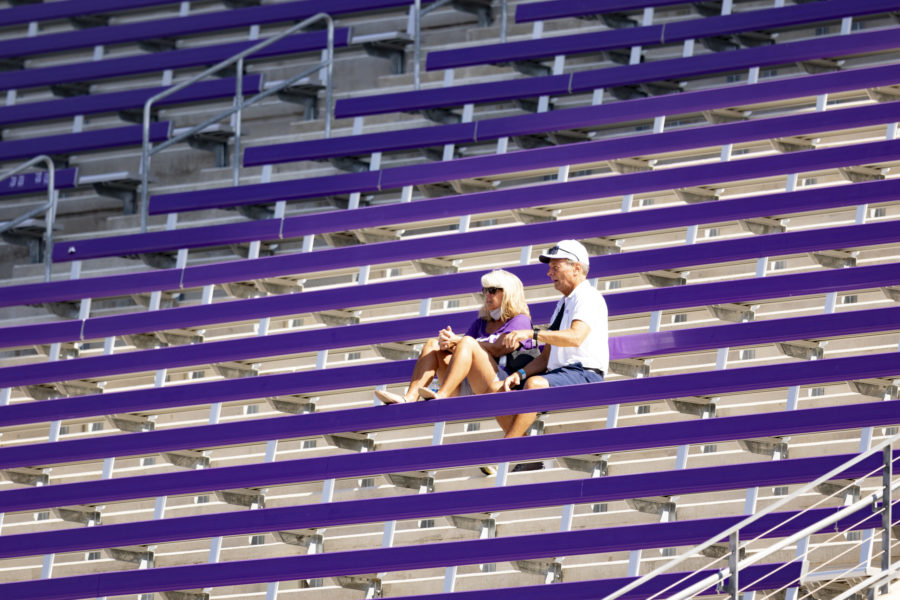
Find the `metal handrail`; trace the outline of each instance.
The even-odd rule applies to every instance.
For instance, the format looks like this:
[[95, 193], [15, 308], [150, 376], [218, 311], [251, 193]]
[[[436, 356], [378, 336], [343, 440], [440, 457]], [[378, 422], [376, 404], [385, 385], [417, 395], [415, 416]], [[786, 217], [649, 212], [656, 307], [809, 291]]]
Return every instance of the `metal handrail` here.
[[[233, 170], [233, 184], [238, 186], [240, 162], [240, 140], [242, 113], [243, 109], [275, 93], [325, 66], [327, 75], [326, 96], [325, 133], [327, 138], [331, 136], [333, 93], [334, 34], [334, 21], [327, 13], [320, 12], [257, 44], [215, 64], [202, 72], [147, 99], [144, 104], [141, 169], [141, 231], [146, 233], [148, 220], [149, 174], [151, 156], [161, 151], [218, 121], [236, 113]], [[176, 93], [201, 79], [235, 63], [238, 65], [237, 70], [235, 101], [232, 108], [209, 119], [185, 132], [152, 148], [149, 138], [151, 107], [155, 102]], [[243, 70], [244, 58], [322, 19], [327, 23], [327, 58], [309, 69], [245, 101], [243, 99]]]
[[0, 181], [5, 180], [40, 162], [45, 162], [47, 169], [48, 177], [47, 182], [48, 200], [46, 204], [31, 210], [0, 226], [0, 233], [13, 228], [26, 220], [46, 211], [47, 215], [45, 219], [44, 248], [45, 278], [48, 283], [51, 279], [51, 260], [53, 241], [53, 230], [55, 222], [58, 200], [55, 188], [55, 166], [49, 155], [40, 154], [0, 176]]
[[[663, 573], [672, 569], [723, 539], [732, 535], [750, 524], [775, 511], [821, 484], [833, 478], [850, 467], [883, 450], [892, 447], [893, 443], [900, 442], [900, 432], [877, 445], [834, 468], [796, 491], [708, 539], [643, 576], [638, 578], [614, 592], [605, 596], [602, 600], [614, 600]], [[865, 498], [814, 524], [759, 553], [738, 563], [738, 568], [753, 564], [784, 546], [810, 534], [809, 530], [816, 531], [863, 507], [879, 497], [884, 492], [880, 491], [872, 496]], [[727, 574], [727, 570], [722, 573], [714, 574], [668, 598], [668, 600], [678, 600], [689, 597], [723, 579]], [[899, 482], [887, 487], [891, 489], [900, 486]]]

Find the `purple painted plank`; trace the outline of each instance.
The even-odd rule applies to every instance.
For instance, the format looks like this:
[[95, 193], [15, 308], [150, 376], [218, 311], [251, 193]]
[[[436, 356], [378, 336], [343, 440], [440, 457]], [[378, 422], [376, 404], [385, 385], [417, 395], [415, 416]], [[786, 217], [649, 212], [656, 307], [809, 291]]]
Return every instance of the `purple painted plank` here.
[[[567, 387], [565, 396], [550, 388], [511, 394], [503, 393], [455, 398], [451, 401], [422, 402], [389, 408], [377, 407], [305, 414], [288, 436], [294, 438], [335, 432], [369, 430], [379, 427], [402, 427], [417, 424], [489, 417], [498, 414], [563, 410], [704, 394], [709, 395], [872, 377], [898, 376], [898, 352], [890, 353], [616, 381]], [[378, 473], [436, 469], [512, 460], [531, 460], [604, 451], [596, 442], [619, 430], [593, 431], [426, 447], [219, 468], [45, 486], [0, 492], [0, 511], [7, 512], [84, 503], [95, 503], [241, 487], [261, 487], [321, 479], [366, 476]], [[900, 414], [900, 403], [882, 402], [884, 424], [895, 423]], [[631, 437], [622, 443], [634, 449], [646, 447], [646, 439]], [[714, 440], [728, 436], [718, 426], [710, 433]], [[670, 440], [654, 438], [654, 445], [670, 445]]]
[[[256, 40], [149, 54], [30, 69], [19, 71], [0, 72], [0, 90], [16, 89], [78, 81], [86, 81], [161, 71], [167, 69], [206, 66], [227, 58], [257, 44]], [[252, 55], [249, 59], [258, 59], [323, 49], [326, 44], [326, 33], [321, 31], [287, 37]], [[335, 32], [335, 47], [347, 46], [349, 33], [348, 28], [337, 28]]]
[[[204, 587], [211, 587], [389, 571], [418, 569], [568, 555], [591, 554], [603, 550], [604, 529], [597, 529], [428, 544], [426, 552], [418, 545], [274, 558], [114, 572], [0, 584], [0, 593], [7, 597], [34, 600], [61, 600], [100, 596], [110, 596]], [[752, 581], [744, 589], [751, 590], [782, 587], [799, 578], [801, 574], [801, 562], [786, 565], [753, 565], [741, 571], [742, 581]], [[678, 590], [719, 572], [711, 570], [691, 573], [667, 573], [655, 578], [631, 594], [624, 596], [625, 600], [639, 600], [671, 587]], [[544, 598], [595, 598], [603, 596], [582, 596], [587, 586], [593, 592], [611, 593], [634, 578], [617, 579], [542, 586], [552, 591]], [[559, 590], [560, 586], [577, 592], [578, 596]], [[716, 593], [711, 587], [700, 594]], [[516, 587], [512, 588], [516, 598], [521, 598]], [[491, 590], [491, 598], [497, 598], [497, 591]]]
[[777, 8], [755, 10], [728, 15], [631, 28], [545, 38], [523, 41], [431, 52], [426, 59], [426, 69], [433, 70], [475, 65], [539, 59], [559, 55], [567, 55], [637, 46], [668, 44], [691, 39], [793, 26], [807, 23], [837, 19], [844, 17], [885, 12], [900, 8], [898, 0], [871, 0], [863, 4], [855, 0], [827, 0], [818, 2]]
[[[417, 110], [440, 106], [457, 106], [469, 103], [500, 101], [536, 95], [554, 95], [587, 92], [600, 88], [631, 85], [655, 81], [699, 76], [753, 67], [778, 65], [824, 57], [831, 57], [883, 50], [898, 46], [898, 28], [848, 35], [826, 37], [682, 58], [654, 61], [631, 65], [579, 71], [564, 75], [554, 75], [517, 80], [455, 86], [438, 90], [423, 90], [341, 99], [336, 102], [335, 115], [340, 118], [406, 110]], [[820, 76], [789, 79], [761, 84], [769, 86], [784, 82], [792, 87]], [[705, 92], [687, 92], [688, 97], [702, 97]], [[840, 71], [845, 76], [853, 71]], [[733, 90], [735, 86], [727, 86], [727, 90]]]
[[[849, 160], [854, 164], [875, 164], [900, 158], [900, 139], [854, 145], [851, 156], [844, 147], [796, 152], [788, 154], [608, 177], [603, 179], [603, 194], [609, 196], [731, 181], [847, 165]], [[299, 273], [307, 265], [314, 270], [353, 265], [372, 264], [374, 258], [386, 249], [392, 250], [400, 244], [392, 242], [324, 251], [335, 258], [334, 262], [322, 263], [322, 252], [277, 256], [218, 264], [188, 267], [178, 272], [181, 288]], [[436, 209], [430, 218], [438, 218], [461, 209], [463, 214], [478, 213], [490, 204], [492, 210], [512, 209], [527, 206], [545, 204], [549, 196], [560, 202], [593, 199], [597, 197], [597, 180], [583, 180], [571, 182], [483, 192], [457, 196], [452, 203], [444, 202], [445, 210]], [[92, 298], [123, 289], [122, 275], [72, 282], [73, 290], [58, 282], [52, 285], [10, 286], [7, 294], [0, 298], [0, 306], [84, 297], [75, 293], [88, 281], [93, 289]], [[559, 239], [560, 226], [568, 233], [567, 237], [593, 237], [597, 232], [579, 233], [570, 222], [539, 224], [548, 240]], [[485, 250], [512, 245], [508, 240], [498, 239], [494, 236], [482, 242]], [[439, 250], [431, 242], [407, 258], [424, 258]], [[362, 210], [339, 213], [344, 222], [340, 230], [349, 228], [346, 215], [366, 214]], [[147, 291], [162, 288], [137, 286], [130, 288], [130, 292]], [[399, 254], [390, 256], [380, 255], [383, 260], [402, 260]], [[409, 210], [418, 203], [404, 204], [399, 209]], [[464, 235], [483, 237], [484, 231]], [[422, 240], [409, 240], [410, 244], [422, 244]], [[541, 243], [531, 238], [527, 243]]]
[[[229, 402], [259, 397], [260, 385], [272, 396], [295, 393], [299, 390], [317, 392], [335, 389], [336, 381], [343, 387], [361, 387], [398, 382], [406, 379], [412, 368], [412, 360], [378, 365], [367, 365], [292, 374], [275, 375], [196, 384], [163, 390], [146, 390], [119, 392], [20, 404], [5, 407], [0, 413], [0, 424], [11, 425], [43, 421], [47, 410], [62, 419], [108, 414], [110, 405], [115, 405], [118, 413], [202, 404], [207, 397]], [[738, 301], [747, 301], [888, 286], [900, 283], [900, 263], [846, 269], [818, 271], [791, 275], [643, 290], [605, 295], [610, 315], [628, 314]], [[247, 319], [304, 312], [303, 304], [294, 304], [313, 292], [301, 294], [277, 296], [205, 306], [198, 306], [154, 312], [152, 316], [167, 316], [177, 310], [184, 320], [155, 321], [155, 328], [177, 327], [204, 319], [209, 321]], [[430, 289], [440, 295], [459, 292], [479, 285], [480, 273], [465, 273], [430, 278]], [[407, 292], [396, 299], [408, 299], [422, 293], [418, 282], [389, 282], [370, 286]], [[553, 302], [532, 305], [532, 313], [538, 321], [552, 310]], [[330, 294], [337, 306], [346, 307], [345, 290], [314, 292]], [[539, 283], [546, 276], [536, 272], [533, 281], [526, 278], [525, 284]], [[99, 318], [105, 320], [131, 321], [126, 315]], [[215, 311], [226, 313], [214, 318], [209, 315]], [[146, 319], [152, 315], [142, 314], [140, 319]], [[13, 328], [2, 330], [4, 336]], [[116, 325], [119, 331], [127, 325]]]
[[[49, 184], [49, 174], [45, 171], [18, 174], [0, 182], [0, 196], [9, 196], [28, 193], [46, 192]], [[77, 167], [61, 169], [56, 169], [54, 175], [54, 185], [56, 190], [74, 187], [77, 174]]]
[[[28, 158], [38, 154], [60, 155], [133, 145], [140, 145], [142, 141], [142, 127], [137, 124], [123, 127], [41, 137], [36, 137], [3, 142], [0, 142], [0, 161]], [[157, 122], [150, 125], [150, 141], [158, 142], [169, 138], [170, 122]]]
[[[110, 457], [121, 457], [169, 451], [188, 447], [197, 449], [256, 442], [307, 435], [342, 433], [345, 429], [308, 433], [311, 421], [322, 420], [331, 425], [337, 424], [333, 417], [323, 418], [319, 412], [316, 418], [307, 419], [310, 415], [287, 416], [226, 424], [208, 425], [69, 441], [28, 444], [0, 449], [0, 468], [51, 466], [56, 464]], [[607, 430], [598, 438], [591, 437], [608, 452], [630, 450], [635, 442], [645, 444], [647, 439], [662, 440], [671, 445], [703, 443], [726, 439], [746, 438], [868, 426], [890, 422], [891, 418], [900, 418], [900, 404], [880, 402], [865, 405], [843, 406], [794, 411], [780, 419], [774, 426], [770, 416], [746, 416], [653, 425], [639, 435], [622, 428]], [[589, 387], [584, 386], [575, 393], [582, 401], [591, 399]], [[378, 420], [363, 429], [371, 432]], [[508, 405], [508, 397], [503, 397], [501, 404]]]
[[268, 24], [289, 21], [300, 21], [323, 11], [333, 15], [404, 6], [410, 4], [409, 0], [303, 0], [303, 1], [251, 7], [160, 19], [95, 28], [19, 38], [0, 42], [0, 56], [25, 56], [51, 52], [61, 52], [78, 48], [132, 42], [160, 37], [175, 37], [245, 27], [249, 24]]
[[[433, 493], [419, 496], [405, 496], [347, 501], [195, 516], [12, 535], [5, 538], [6, 544], [0, 548], [0, 558], [5, 558], [130, 545], [159, 543], [224, 535], [251, 534], [276, 528], [280, 530], [318, 528], [372, 522], [431, 517], [478, 512], [489, 512], [571, 504], [581, 504], [627, 498], [619, 487], [616, 491], [621, 497], [611, 499], [609, 490], [597, 483], [584, 485], [584, 480], [577, 480], [483, 489]], [[802, 460], [779, 461], [780, 470], [789, 469], [796, 481], [810, 481], [822, 471], [809, 469]], [[708, 538], [738, 522], [743, 517], [726, 517], [718, 519], [689, 521], [698, 529], [710, 527], [704, 537]], [[726, 476], [733, 487], [752, 487], [765, 484], [752, 478], [740, 483], [734, 475]], [[750, 528], [759, 527], [758, 533], [766, 531], [781, 518], [766, 516]], [[745, 465], [724, 465], [718, 468], [720, 473], [745, 470]], [[671, 493], [665, 482], [660, 480], [657, 495]], [[809, 512], [814, 514], [835, 509], [817, 509]], [[667, 527], [672, 524], [655, 524], [651, 527]], [[642, 475], [646, 478], [655, 477], [655, 473]], [[859, 523], [859, 527], [865, 528], [869, 523]], [[746, 529], [745, 534], [758, 530]], [[820, 517], [810, 516], [815, 522]]]
[[176, 3], [179, 0], [69, 0], [64, 2], [43, 3], [17, 6], [0, 11], [0, 26], [5, 26], [56, 19], [61, 19], [85, 15], [130, 10], [138, 8]]
[[515, 22], [525, 22], [566, 17], [581, 16], [639, 9], [647, 7], [658, 7], [679, 4], [685, 4], [685, 0], [605, 0], [601, 5], [595, 0], [551, 0], [542, 2], [534, 2], [517, 6], [515, 16]]
[[[695, 127], [666, 132], [624, 136], [613, 138], [469, 159], [466, 163], [454, 165], [457, 174], [467, 168], [474, 172], [455, 175], [461, 178], [490, 174], [496, 172], [509, 173], [562, 165], [581, 164], [625, 157], [653, 155], [674, 151], [821, 132], [836, 129], [848, 129], [892, 122], [900, 107], [899, 101], [843, 109]], [[421, 182], [413, 178], [435, 180], [448, 170], [438, 163], [433, 165], [417, 165], [367, 173], [368, 178], [324, 177], [300, 181], [301, 185], [313, 184], [311, 189], [301, 192], [305, 196], [341, 193], [345, 190], [368, 191], [388, 189]], [[271, 192], [281, 189], [283, 194], [293, 198], [297, 195], [284, 185], [258, 184], [258, 188], [243, 196], [220, 189], [160, 196], [151, 199], [151, 213], [170, 212], [245, 205], [255, 201], [255, 191]], [[336, 183], [345, 186], [343, 190], [332, 190]], [[282, 162], [290, 161], [290, 154], [284, 153]], [[297, 182], [288, 182], [296, 188]], [[365, 187], [356, 187], [357, 182]]]
[[[47, 101], [22, 103], [9, 106], [0, 107], [0, 125], [6, 125], [60, 118], [83, 114], [94, 114], [142, 107], [146, 100], [169, 87], [160, 87], [101, 94], [94, 94]], [[176, 104], [210, 100], [234, 95], [236, 84], [235, 77], [199, 82], [158, 102], [155, 106], [167, 106]], [[247, 95], [256, 94], [261, 90], [262, 75], [248, 75], [243, 79], [243, 93]]]
[[[897, 65], [852, 71], [844, 71], [768, 82], [666, 95], [601, 105], [564, 109], [548, 113], [528, 114], [477, 121], [477, 132], [453, 125], [404, 130], [409, 136], [414, 134], [421, 145], [431, 144], [433, 139], [442, 143], [461, 143], [482, 142], [504, 136], [580, 128], [589, 128], [631, 120], [650, 119], [660, 115], [671, 115], [736, 106], [736, 98], [740, 99], [742, 105], [851, 89], [859, 89], [875, 85], [888, 85], [897, 80]], [[379, 151], [388, 151], [407, 143], [396, 131], [389, 134], [376, 133], [348, 138], [316, 140], [250, 148], [245, 153], [245, 164], [249, 166], [289, 160], [318, 160], [322, 158], [363, 153], [363, 149], [375, 148]], [[592, 89], [615, 83], [616, 69], [608, 69], [580, 82], [581, 89]], [[667, 65], [657, 67], [655, 62], [626, 67], [630, 69], [643, 69], [644, 74], [665, 73]], [[894, 46], [900, 45], [900, 27], [887, 32], [880, 31], [881, 41], [889, 39]], [[507, 171], [515, 168], [514, 158], [519, 152], [497, 158]], [[379, 189], [394, 187], [392, 181], [384, 179]], [[448, 168], [439, 164], [429, 165], [429, 170]], [[351, 143], [354, 138], [361, 144], [358, 152]], [[823, 40], [814, 40], [824, 49]], [[403, 172], [392, 169], [384, 173]], [[649, 80], [660, 79], [656, 74]], [[709, 55], [695, 58], [707, 59]], [[452, 161], [463, 165], [470, 163]]]

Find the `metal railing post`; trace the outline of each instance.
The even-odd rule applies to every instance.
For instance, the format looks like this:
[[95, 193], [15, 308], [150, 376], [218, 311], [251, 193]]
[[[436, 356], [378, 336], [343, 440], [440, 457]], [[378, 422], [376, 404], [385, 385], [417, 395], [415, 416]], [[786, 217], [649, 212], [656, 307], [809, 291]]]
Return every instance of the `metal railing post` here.
[[420, 89], [420, 70], [421, 48], [421, 0], [415, 0], [414, 4], [414, 87], [415, 91]]
[[233, 106], [238, 109], [235, 115], [234, 130], [233, 155], [233, 186], [239, 186], [241, 147], [242, 119], [243, 105], [243, 84], [244, 60], [242, 56], [237, 62], [236, 71], [236, 81], [235, 96]]
[[507, 0], [502, 0], [501, 7], [501, 24], [500, 37], [501, 43], [506, 43], [507, 39], [507, 31], [508, 11], [508, 7]]
[[[147, 99], [144, 104], [142, 126], [142, 148], [140, 168], [141, 174], [141, 189], [140, 204], [141, 228], [142, 232], [147, 232], [149, 185], [149, 174], [151, 155], [173, 144], [174, 140], [170, 139], [152, 149], [149, 139], [151, 109], [154, 103], [177, 92], [210, 75], [243, 59], [308, 26], [317, 21], [325, 20], [327, 24], [327, 35], [329, 63], [329, 77], [327, 94], [328, 110], [326, 117], [326, 132], [330, 135], [331, 121], [331, 111], [332, 87], [334, 28], [333, 19], [326, 13], [320, 12], [296, 24], [276, 35], [268, 38], [208, 68], [202, 72]], [[297, 80], [299, 76], [282, 83], [282, 85], [255, 96], [249, 101], [240, 103], [225, 113], [192, 129], [192, 132], [203, 128], [276, 92], [283, 87]], [[237, 85], [242, 94], [243, 77], [239, 72]], [[320, 62], [313, 71], [322, 68]], [[187, 136], [179, 136], [176, 140], [182, 139]]]
[[739, 531], [733, 531], [729, 539], [730, 554], [729, 559], [730, 578], [729, 583], [729, 589], [731, 600], [739, 600]]
[[5, 180], [40, 162], [45, 162], [47, 169], [48, 177], [47, 181], [48, 201], [44, 206], [32, 210], [16, 218], [0, 227], [0, 233], [13, 228], [26, 220], [46, 211], [45, 223], [44, 246], [45, 280], [51, 282], [51, 267], [53, 240], [53, 231], [55, 223], [58, 199], [55, 188], [55, 166], [49, 155], [41, 154], [5, 173], [0, 175], [0, 181]]
[[[892, 444], [888, 443], [883, 450], [884, 464], [883, 474], [882, 517], [882, 525], [883, 529], [882, 538], [882, 557], [881, 564], [882, 570], [886, 576], [891, 567], [891, 544], [892, 512], [892, 496], [891, 483], [893, 475], [892, 460]], [[881, 594], [887, 594], [890, 589], [890, 577], [886, 577], [884, 584], [881, 588]]]

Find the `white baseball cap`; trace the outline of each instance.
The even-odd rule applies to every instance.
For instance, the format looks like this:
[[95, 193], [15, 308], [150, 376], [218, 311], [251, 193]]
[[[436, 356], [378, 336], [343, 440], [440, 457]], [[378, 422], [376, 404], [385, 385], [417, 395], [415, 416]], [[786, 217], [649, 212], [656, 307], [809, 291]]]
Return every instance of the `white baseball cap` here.
[[572, 239], [560, 240], [556, 245], [542, 252], [539, 257], [539, 260], [544, 263], [549, 263], [550, 259], [567, 258], [583, 264], [589, 264], [589, 259], [587, 251], [581, 243]]

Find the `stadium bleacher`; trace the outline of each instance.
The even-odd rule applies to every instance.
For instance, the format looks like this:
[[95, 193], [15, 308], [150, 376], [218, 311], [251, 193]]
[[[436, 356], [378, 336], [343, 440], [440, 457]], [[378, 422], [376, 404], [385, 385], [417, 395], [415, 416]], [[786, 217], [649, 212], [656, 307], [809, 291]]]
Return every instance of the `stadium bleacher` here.
[[[61, 0], [35, 2], [1, 1], [0, 223], [46, 202], [46, 172], [3, 176], [36, 153], [53, 156], [58, 207], [49, 277], [22, 248], [0, 242], [0, 598], [186, 600], [604, 598], [655, 574], [620, 598], [646, 600], [674, 594], [748, 600], [879, 598], [897, 554], [896, 466], [900, 420], [900, 138], [900, 0], [547, 1], [537, 0], [427, 2], [417, 18], [412, 0]], [[464, 331], [481, 303], [480, 277], [498, 267], [521, 277], [535, 324], [547, 325], [559, 298], [536, 256], [565, 237], [583, 241], [591, 256], [590, 281], [608, 300], [611, 360], [604, 383], [384, 406], [372, 394], [405, 386], [422, 342], [445, 326]], [[336, 20], [335, 121], [329, 138], [307, 97], [319, 93], [317, 76], [244, 110], [238, 181], [198, 143], [171, 146], [157, 155], [149, 172], [149, 229], [141, 231], [137, 206], [141, 133], [132, 123], [146, 99], [322, 10]], [[244, 70], [197, 83], [154, 107], [151, 140], [161, 141], [229, 107], [238, 81], [250, 96], [319, 63], [324, 31], [289, 36], [251, 57]], [[527, 437], [505, 440], [493, 417], [524, 412], [541, 413]], [[422, 89], [415, 89], [409, 44], [419, 19], [426, 62]]]

